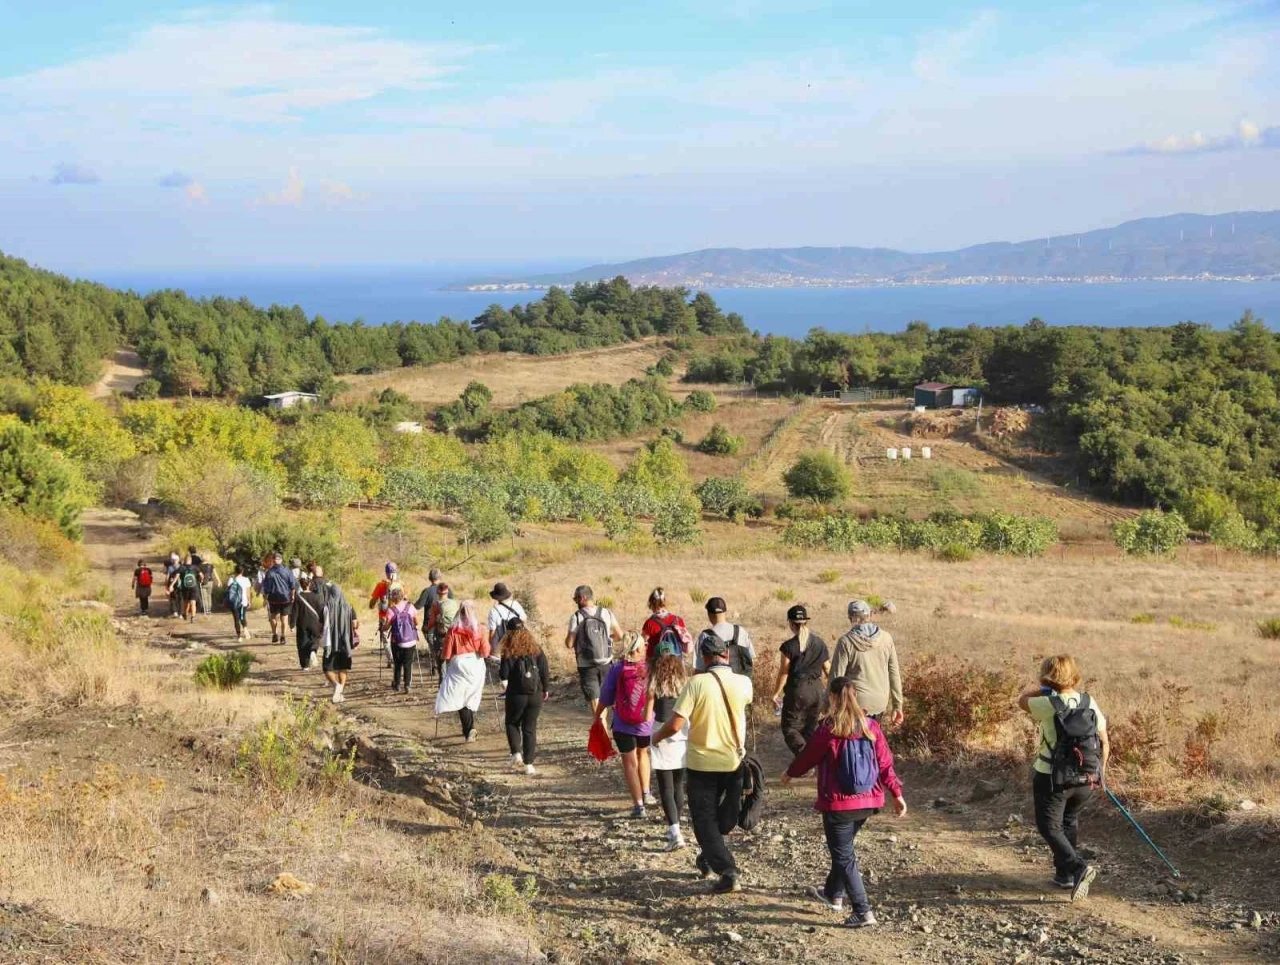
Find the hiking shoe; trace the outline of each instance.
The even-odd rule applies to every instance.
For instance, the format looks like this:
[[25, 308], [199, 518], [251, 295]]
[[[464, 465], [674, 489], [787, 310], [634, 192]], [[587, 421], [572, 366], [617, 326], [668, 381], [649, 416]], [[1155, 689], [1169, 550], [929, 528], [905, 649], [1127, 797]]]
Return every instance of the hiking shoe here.
[[719, 880], [711, 889], [711, 894], [724, 894], [737, 893], [741, 891], [741, 886], [736, 874], [724, 874]]
[[331, 700], [334, 704], [344, 702], [346, 698], [343, 693], [336, 693], [332, 696]]
[[806, 889], [806, 892], [809, 897], [813, 898], [830, 910], [835, 911], [844, 911], [843, 896], [833, 899], [828, 897], [823, 887], [812, 886]]
[[535, 776], [537, 772], [533, 764], [526, 764], [524, 767], [524, 772], [526, 776]]
[[844, 921], [844, 926], [850, 928], [864, 928], [877, 926], [878, 922], [872, 911], [869, 910], [863, 913], [853, 913]]
[[514, 766], [522, 766], [524, 763], [522, 753], [517, 752], [510, 755], [510, 763]]
[[277, 633], [273, 632], [271, 641], [273, 644], [279, 642], [279, 637]]
[[644, 819], [647, 815], [646, 809], [643, 803], [639, 803], [634, 805], [630, 814], [631, 819]]
[[1074, 888], [1074, 879], [1069, 875], [1056, 873], [1052, 879], [1052, 885], [1061, 889], [1070, 889]]
[[667, 844], [665, 850], [669, 852], [680, 850], [686, 847], [686, 843], [681, 833], [678, 829], [673, 832], [669, 830], [667, 837]]
[[717, 877], [710, 867], [703, 855], [699, 854], [695, 861], [696, 872], [702, 880], [711, 880]]
[[658, 799], [649, 791], [645, 791], [643, 798], [643, 803], [647, 806], [655, 806], [659, 804]]
[[474, 742], [477, 738], [477, 732], [474, 728], [468, 732], [465, 739], [466, 743], [470, 743]]
[[1097, 876], [1098, 872], [1096, 868], [1087, 864], [1081, 871], [1076, 874], [1073, 880], [1070, 901], [1074, 903], [1086, 899], [1089, 893], [1089, 889], [1091, 884]]

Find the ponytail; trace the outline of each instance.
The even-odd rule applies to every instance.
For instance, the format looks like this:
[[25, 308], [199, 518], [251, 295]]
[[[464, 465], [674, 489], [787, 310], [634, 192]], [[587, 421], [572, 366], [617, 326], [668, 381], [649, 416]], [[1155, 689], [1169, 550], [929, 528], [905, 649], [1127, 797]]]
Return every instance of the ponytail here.
[[651, 610], [656, 611], [665, 608], [666, 603], [665, 590], [661, 587], [656, 587], [650, 594], [648, 600], [648, 605]]
[[862, 736], [874, 742], [875, 738], [869, 727], [865, 713], [857, 701], [856, 687], [853, 681], [846, 677], [836, 677], [831, 682], [829, 688], [828, 713], [824, 719], [833, 735], [844, 738]]

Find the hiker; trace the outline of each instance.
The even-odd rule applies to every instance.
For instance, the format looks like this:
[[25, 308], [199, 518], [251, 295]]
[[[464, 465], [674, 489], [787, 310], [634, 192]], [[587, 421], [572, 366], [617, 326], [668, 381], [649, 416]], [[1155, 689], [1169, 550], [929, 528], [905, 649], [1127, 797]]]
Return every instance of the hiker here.
[[508, 623], [512, 618], [527, 622], [527, 616], [523, 607], [504, 583], [498, 582], [494, 586], [489, 595], [494, 602], [489, 611], [487, 621], [487, 628], [489, 632], [492, 655], [491, 660], [496, 662], [501, 651], [501, 643]]
[[858, 705], [867, 716], [879, 722], [886, 712], [890, 713], [889, 722], [896, 727], [904, 720], [903, 690], [895, 645], [891, 634], [871, 621], [873, 609], [865, 600], [855, 600], [848, 604], [847, 611], [851, 624], [850, 629], [838, 639], [830, 670], [831, 679], [846, 677], [856, 686]]
[[389, 641], [393, 649], [394, 668], [391, 689], [393, 693], [399, 690], [403, 678], [403, 693], [408, 694], [411, 688], [413, 663], [417, 653], [418, 628], [418, 611], [404, 596], [403, 588], [397, 585], [392, 587], [388, 596]]
[[334, 687], [332, 702], [337, 703], [345, 701], [344, 690], [352, 664], [353, 651], [359, 646], [359, 623], [355, 611], [337, 584], [324, 578], [323, 566], [316, 565], [308, 594], [309, 600], [319, 600], [322, 606], [322, 667], [325, 677]]
[[822, 703], [824, 678], [830, 667], [829, 653], [825, 642], [808, 628], [809, 618], [805, 604], [797, 604], [787, 610], [787, 622], [793, 635], [780, 648], [781, 657], [773, 698], [775, 706], [781, 710], [781, 728], [785, 743], [794, 755], [798, 755], [817, 728]]
[[204, 566], [204, 561], [202, 557], [198, 552], [195, 545], [188, 545], [188, 555], [190, 564], [200, 569]]
[[437, 678], [442, 675], [444, 660], [442, 654], [443, 644], [448, 632], [456, 621], [460, 608], [460, 602], [454, 598], [450, 587], [443, 582], [438, 584], [437, 597], [428, 614], [426, 626], [430, 627], [431, 635], [432, 658], [435, 662]]
[[391, 667], [393, 662], [389, 640], [389, 627], [388, 614], [390, 590], [396, 586], [401, 586], [397, 566], [394, 562], [386, 562], [384, 569], [384, 578], [375, 585], [369, 599], [369, 609], [377, 609], [379, 646], [383, 653], [386, 666]]
[[435, 714], [458, 712], [465, 741], [469, 743], [476, 739], [475, 712], [479, 709], [486, 679], [486, 661], [491, 652], [487, 627], [479, 622], [475, 600], [466, 600], [460, 604], [456, 620], [446, 633], [441, 655], [445, 665], [435, 704]]
[[673, 738], [688, 726], [686, 777], [688, 810], [700, 851], [695, 864], [704, 881], [719, 877], [712, 893], [728, 893], [740, 891], [736, 864], [724, 838], [737, 824], [742, 806], [743, 782], [741, 767], [745, 754], [746, 715], [753, 699], [752, 679], [735, 673], [729, 669], [727, 645], [716, 635], [706, 635], [699, 643], [706, 672], [691, 677], [676, 699], [672, 714], [654, 737], [653, 743], [659, 745]]
[[180, 560], [176, 551], [171, 551], [168, 558], [165, 569], [165, 583], [169, 606], [169, 617], [174, 618], [179, 616], [182, 610], [181, 601], [181, 594], [176, 587], [175, 578], [176, 571], [180, 566]]
[[849, 896], [850, 914], [844, 924], [855, 929], [878, 924], [869, 905], [855, 850], [855, 838], [867, 820], [884, 806], [886, 789], [892, 794], [896, 816], [901, 817], [908, 811], [900, 781], [894, 770], [893, 756], [878, 722], [866, 715], [857, 700], [857, 686], [850, 678], [834, 677], [829, 688], [828, 711], [821, 724], [781, 778], [784, 785], [817, 767], [817, 797], [814, 808], [822, 814], [823, 826], [831, 862], [825, 885], [808, 889], [808, 894], [830, 909], [843, 912], [845, 895]]
[[202, 577], [199, 570], [191, 564], [191, 558], [187, 555], [173, 572], [169, 588], [171, 594], [175, 594], [179, 602], [182, 618], [187, 622], [195, 622], [196, 604]]
[[644, 642], [637, 635], [629, 643], [621, 659], [612, 664], [605, 676], [595, 710], [595, 718], [600, 719], [608, 708], [612, 708], [611, 728], [614, 742], [621, 755], [624, 777], [633, 805], [631, 817], [639, 819], [646, 817], [646, 806], [659, 803], [650, 792], [651, 769], [649, 752], [652, 733], [652, 720], [648, 713], [648, 665], [644, 659]]
[[285, 568], [282, 554], [276, 551], [271, 558], [271, 565], [264, 573], [261, 584], [261, 592], [267, 603], [269, 621], [272, 631], [272, 643], [284, 643], [288, 618], [294, 604], [299, 587], [290, 570]]
[[505, 643], [499, 667], [499, 675], [505, 695], [505, 726], [512, 766], [523, 767], [526, 776], [536, 775], [534, 764], [537, 747], [537, 722], [550, 685], [550, 671], [546, 656], [522, 619], [514, 618], [508, 622], [504, 636]]
[[322, 595], [309, 589], [299, 588], [294, 597], [294, 601], [288, 615], [288, 626], [296, 632], [295, 640], [300, 668], [304, 670], [314, 668], [320, 664], [323, 656], [325, 629], [324, 599]]
[[439, 568], [433, 567], [429, 570], [428, 577], [429, 581], [427, 586], [422, 590], [414, 605], [417, 610], [425, 614], [429, 614], [432, 607], [440, 597], [442, 588], [447, 595], [451, 595], [449, 587], [441, 583], [442, 576]]
[[152, 571], [145, 561], [140, 559], [133, 574], [131, 585], [139, 605], [140, 613], [149, 614], [149, 602], [153, 580]]
[[1040, 667], [1040, 681], [1019, 696], [1017, 705], [1039, 724], [1040, 737], [1033, 766], [1033, 795], [1037, 828], [1052, 851], [1055, 870], [1053, 885], [1070, 890], [1072, 903], [1086, 898], [1098, 870], [1077, 853], [1079, 814], [1097, 786], [1102, 785], [1110, 752], [1106, 718], [1088, 694], [1076, 691], [1082, 678], [1077, 663], [1070, 655], [1046, 657]]
[[214, 590], [221, 588], [222, 584], [214, 564], [206, 562], [200, 565], [201, 581], [199, 590], [200, 612], [204, 614], [212, 614], [213, 608]]
[[290, 571], [297, 583], [301, 586], [304, 580], [305, 574], [303, 568], [303, 564], [300, 558], [295, 557], [290, 559]]
[[595, 605], [593, 590], [589, 585], [580, 585], [574, 589], [573, 599], [577, 608], [569, 619], [565, 643], [566, 649], [574, 650], [581, 692], [596, 715], [603, 681], [612, 661], [612, 643], [623, 640], [623, 632], [614, 614], [607, 608]]
[[641, 632], [646, 642], [646, 662], [651, 666], [656, 659], [658, 644], [664, 640], [677, 641], [680, 645], [682, 655], [688, 656], [692, 649], [693, 641], [684, 620], [667, 609], [665, 591], [662, 587], [657, 587], [649, 594], [648, 603], [651, 614], [642, 626]]
[[[661, 744], [653, 744], [650, 749], [650, 760], [667, 826], [667, 852], [682, 849], [686, 846], [680, 825], [684, 809], [688, 728], [687, 721], [683, 728]], [[657, 658], [650, 676], [647, 715], [652, 718], [654, 727], [659, 728], [671, 718], [677, 698], [689, 677], [687, 666], [680, 652], [669, 643], [659, 645]]]
[[[752, 677], [753, 673], [755, 653], [753, 643], [747, 631], [739, 625], [729, 622], [725, 600], [719, 596], [709, 598], [706, 602], [705, 607], [711, 626], [701, 632], [705, 634], [714, 634], [727, 643], [730, 668], [736, 673]], [[702, 664], [701, 647], [695, 649], [695, 671], [700, 672], [706, 669]]]
[[236, 565], [233, 577], [227, 582], [226, 601], [233, 618], [233, 627], [238, 641], [249, 639], [250, 635], [247, 626], [247, 613], [252, 591], [252, 587], [243, 565]]

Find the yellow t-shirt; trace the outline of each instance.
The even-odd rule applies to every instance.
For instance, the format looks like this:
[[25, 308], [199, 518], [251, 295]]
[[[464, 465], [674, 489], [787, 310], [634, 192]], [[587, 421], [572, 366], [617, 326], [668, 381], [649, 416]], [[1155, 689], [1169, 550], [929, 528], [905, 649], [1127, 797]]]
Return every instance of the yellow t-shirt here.
[[[1035, 771], [1047, 775], [1051, 773], [1051, 766], [1042, 759], [1041, 755], [1051, 758], [1057, 739], [1056, 727], [1054, 720], [1055, 712], [1049, 696], [1037, 696], [1028, 700], [1028, 712], [1040, 725], [1041, 737], [1036, 749], [1033, 767]], [[1081, 694], [1074, 691], [1064, 691], [1057, 695], [1069, 709], [1079, 706]], [[1107, 725], [1105, 716], [1094, 700], [1090, 696], [1090, 708], [1095, 712], [1097, 729], [1100, 733], [1105, 732]]]
[[746, 710], [754, 697], [750, 678], [732, 672], [727, 665], [690, 678], [676, 700], [673, 713], [689, 721], [687, 752], [687, 768], [707, 772], [732, 772], [740, 766], [741, 759], [722, 692], [712, 674], [721, 681], [736, 718], [739, 736], [746, 741]]

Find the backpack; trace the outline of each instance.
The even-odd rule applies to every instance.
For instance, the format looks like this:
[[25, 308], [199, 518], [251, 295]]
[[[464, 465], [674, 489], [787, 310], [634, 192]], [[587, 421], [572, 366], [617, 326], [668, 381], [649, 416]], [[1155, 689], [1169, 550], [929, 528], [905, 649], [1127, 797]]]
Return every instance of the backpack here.
[[[730, 669], [735, 673], [752, 678], [754, 663], [751, 651], [739, 644], [741, 629], [740, 625], [734, 624], [732, 637], [727, 646]], [[714, 635], [714, 628], [708, 628], [700, 636]]]
[[669, 614], [667, 620], [663, 621], [653, 618], [661, 630], [652, 646], [654, 653], [664, 644], [675, 648], [677, 653], [687, 653], [688, 649], [687, 642], [687, 629], [683, 635], [677, 622], [679, 618], [673, 614]]
[[596, 664], [607, 663], [612, 659], [612, 644], [608, 624], [600, 615], [600, 607], [595, 614], [589, 614], [582, 608], [578, 610], [579, 621], [575, 633], [575, 652], [579, 658], [587, 659]]
[[455, 625], [460, 609], [460, 602], [451, 598], [447, 598], [438, 601], [439, 610], [437, 618], [437, 629], [443, 636]]
[[1054, 720], [1056, 742], [1049, 756], [1040, 755], [1040, 759], [1049, 764], [1052, 785], [1055, 792], [1100, 784], [1102, 776], [1101, 755], [1101, 744], [1097, 728], [1097, 716], [1086, 693], [1081, 695], [1078, 706], [1071, 709], [1057, 694], [1048, 696], [1055, 713]]
[[497, 627], [492, 631], [490, 640], [491, 646], [496, 649], [499, 645], [501, 640], [505, 634], [507, 623], [510, 619], [519, 617], [519, 615], [514, 609], [504, 602], [495, 602], [494, 610], [499, 608], [507, 614], [501, 618]]
[[624, 723], [631, 725], [641, 725], [646, 719], [648, 680], [648, 670], [644, 663], [624, 662], [619, 677], [614, 707], [617, 715]]
[[390, 610], [390, 634], [393, 643], [399, 644], [416, 643], [418, 636], [418, 631], [414, 621], [414, 615], [409, 604], [403, 604], [398, 608], [393, 606]]
[[837, 752], [836, 783], [841, 793], [845, 795], [864, 795], [874, 790], [879, 781], [879, 766], [873, 742], [864, 735], [857, 737], [851, 737], [842, 741]]
[[142, 567], [139, 572], [137, 584], [141, 587], [150, 587], [152, 584], [152, 571], [147, 567]]
[[516, 660], [509, 668], [508, 676], [507, 693], [512, 695], [523, 696], [541, 694], [544, 686], [538, 666], [536, 658], [531, 656], [524, 656]]
[[274, 567], [265, 574], [262, 583], [262, 589], [269, 602], [279, 605], [288, 603], [291, 597], [291, 587], [289, 583], [288, 571], [281, 568]]
[[229, 607], [233, 609], [237, 609], [244, 605], [244, 594], [243, 587], [238, 578], [234, 578], [227, 584], [226, 595], [226, 601]]
[[182, 571], [180, 578], [180, 585], [185, 590], [197, 589], [199, 582], [195, 571], [191, 568], [187, 568]]
[[[738, 771], [742, 784], [742, 795], [736, 825], [746, 831], [751, 831], [759, 822], [763, 816], [766, 793], [766, 780], [763, 766], [755, 754], [748, 753], [738, 729], [737, 721], [723, 683], [714, 671], [708, 671], [708, 675], [715, 681], [721, 693], [725, 709], [728, 714], [732, 732], [742, 758]], [[749, 704], [745, 713], [751, 713]]]

